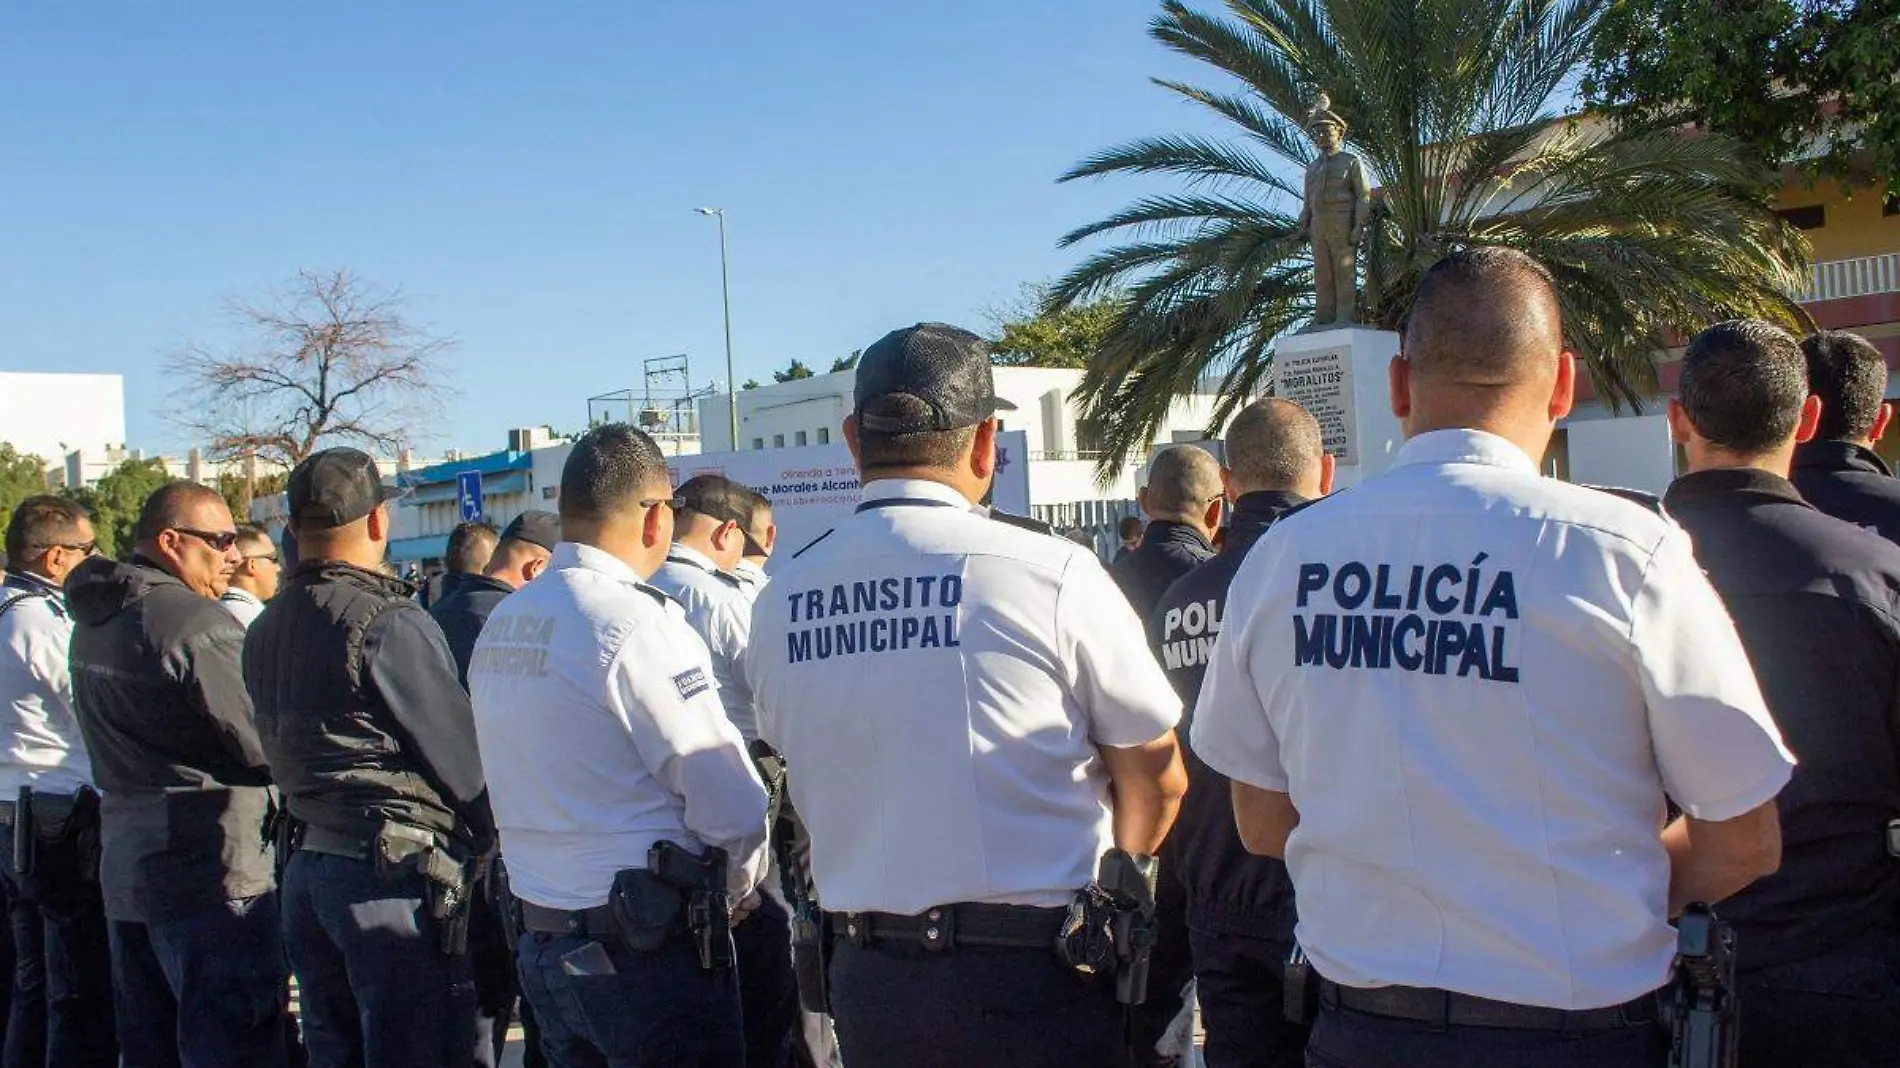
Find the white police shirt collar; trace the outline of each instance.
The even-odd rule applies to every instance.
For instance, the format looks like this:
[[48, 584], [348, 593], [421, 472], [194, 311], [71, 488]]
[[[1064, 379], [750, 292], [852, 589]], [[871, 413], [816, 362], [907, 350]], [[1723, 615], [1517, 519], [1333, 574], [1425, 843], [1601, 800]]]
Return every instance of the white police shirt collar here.
[[557, 544], [551, 555], [547, 569], [554, 570], [578, 567], [597, 572], [651, 590], [651, 584], [626, 562], [598, 547], [578, 543], [562, 541]]
[[1475, 429], [1447, 429], [1422, 433], [1406, 441], [1395, 456], [1394, 466], [1463, 464], [1476, 464], [1537, 474], [1539, 469], [1535, 461], [1515, 444], [1500, 436]]
[[705, 554], [692, 546], [675, 541], [669, 549], [667, 557], [668, 562], [682, 563], [706, 572], [717, 574], [723, 573], [714, 560]]
[[882, 503], [902, 500], [952, 506], [981, 515], [987, 515], [987, 510], [973, 503], [959, 491], [944, 483], [923, 479], [893, 479], [877, 479], [864, 485], [862, 492], [863, 506], [873, 506]]

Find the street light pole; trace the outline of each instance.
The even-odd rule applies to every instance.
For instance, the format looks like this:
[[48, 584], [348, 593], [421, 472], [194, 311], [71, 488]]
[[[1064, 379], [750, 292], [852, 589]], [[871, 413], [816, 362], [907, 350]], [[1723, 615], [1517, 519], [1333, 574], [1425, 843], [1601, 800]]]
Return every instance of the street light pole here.
[[736, 396], [737, 386], [734, 371], [730, 308], [729, 263], [728, 247], [723, 208], [702, 208], [695, 209], [698, 214], [714, 217], [718, 224], [721, 252], [722, 293], [728, 391], [730, 449], [735, 452], [740, 450]]

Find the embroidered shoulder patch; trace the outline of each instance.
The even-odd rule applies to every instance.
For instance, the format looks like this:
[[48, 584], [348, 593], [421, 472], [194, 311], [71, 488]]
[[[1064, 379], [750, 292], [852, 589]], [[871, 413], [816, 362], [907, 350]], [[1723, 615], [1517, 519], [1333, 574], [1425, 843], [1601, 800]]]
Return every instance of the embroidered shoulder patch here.
[[705, 671], [699, 667], [694, 667], [673, 677], [673, 681], [682, 700], [686, 700], [711, 688]]

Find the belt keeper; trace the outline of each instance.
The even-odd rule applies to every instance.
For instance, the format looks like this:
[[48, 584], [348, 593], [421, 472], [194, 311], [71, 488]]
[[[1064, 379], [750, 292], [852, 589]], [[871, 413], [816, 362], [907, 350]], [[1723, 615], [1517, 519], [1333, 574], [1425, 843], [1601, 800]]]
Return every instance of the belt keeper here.
[[921, 942], [926, 951], [939, 952], [955, 947], [955, 909], [936, 907], [927, 911], [922, 918], [921, 929]]

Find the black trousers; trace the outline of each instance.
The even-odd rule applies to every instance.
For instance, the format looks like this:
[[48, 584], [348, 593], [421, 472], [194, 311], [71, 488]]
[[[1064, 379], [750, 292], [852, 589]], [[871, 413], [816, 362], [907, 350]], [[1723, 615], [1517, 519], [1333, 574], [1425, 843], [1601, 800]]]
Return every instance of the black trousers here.
[[1, 1068], [116, 1068], [119, 1062], [114, 1020], [111, 957], [102, 897], [97, 881], [76, 874], [93, 867], [93, 859], [81, 855], [85, 847], [72, 838], [40, 839], [35, 852], [43, 871], [61, 874], [59, 886], [36, 886], [19, 878], [14, 870], [10, 824], [0, 825], [0, 898], [15, 951], [9, 986], [10, 993]]
[[284, 958], [276, 894], [229, 902], [180, 919], [156, 922], [111, 921], [110, 929], [117, 1029], [125, 1068], [280, 1068], [286, 1061], [281, 998]]
[[1308, 1068], [1661, 1068], [1667, 1055], [1668, 1035], [1662, 1024], [1653, 1022], [1578, 1034], [1461, 1026], [1438, 1028], [1422, 1023], [1374, 1016], [1341, 1009], [1323, 1008], [1305, 1057]]
[[1296, 1068], [1303, 1064], [1311, 1028], [1289, 1022], [1284, 1013], [1284, 969], [1291, 945], [1277, 941], [1192, 928], [1189, 936], [1205, 1039], [1204, 1058], [1207, 1068]]
[[790, 1064], [799, 1027], [799, 1007], [795, 975], [792, 969], [789, 918], [784, 909], [769, 895], [761, 893], [759, 908], [733, 929], [740, 992], [747, 1068], [785, 1068]]
[[959, 948], [941, 952], [899, 942], [879, 942], [861, 948], [839, 941], [830, 968], [831, 1004], [843, 1063], [851, 1068], [973, 1068], [978, 1065], [1017, 1068], [1107, 1068], [1125, 1064], [1123, 1013], [1115, 998], [1113, 979], [1083, 976], [1068, 966], [1050, 949]]
[[1883, 934], [1851, 947], [1805, 961], [1745, 972], [1738, 976], [1742, 1018], [1740, 1032], [1742, 1068], [1779, 1068], [1784, 1065], [1799, 1065], [1803, 1068], [1893, 1068], [1900, 1065], [1900, 934]]

